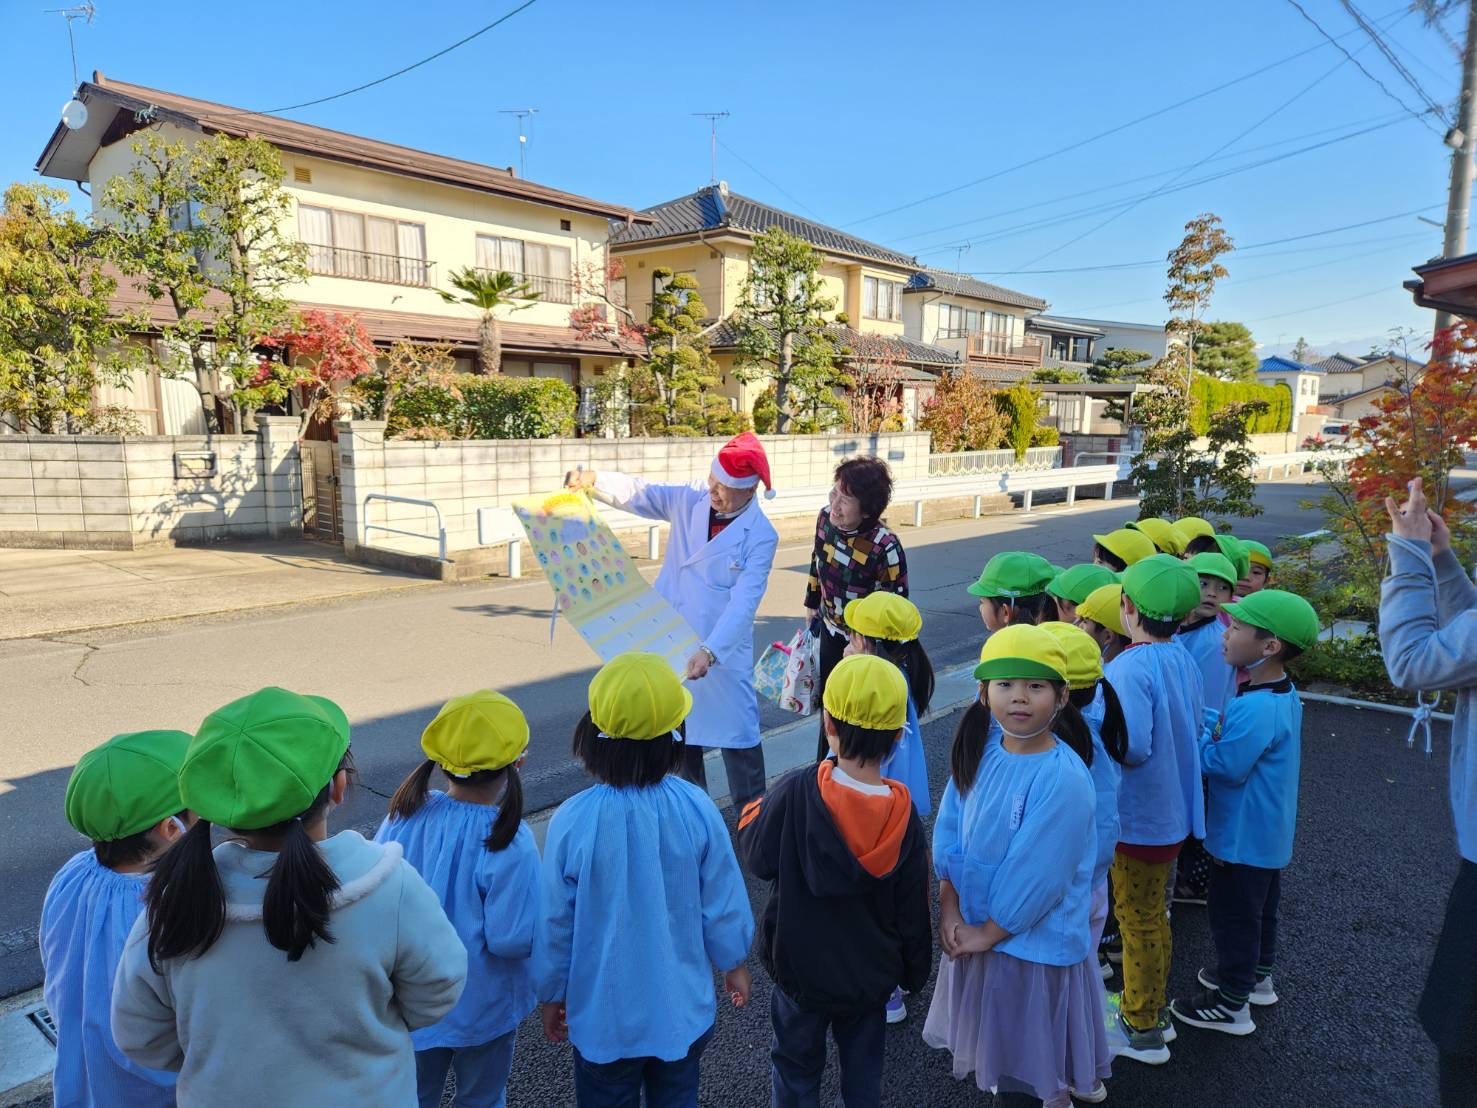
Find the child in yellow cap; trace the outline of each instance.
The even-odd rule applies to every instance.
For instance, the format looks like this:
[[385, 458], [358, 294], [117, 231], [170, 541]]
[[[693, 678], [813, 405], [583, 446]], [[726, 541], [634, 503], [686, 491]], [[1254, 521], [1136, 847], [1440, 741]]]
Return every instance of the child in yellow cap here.
[[[1095, 857], [1095, 790], [1088, 766], [1095, 758], [1090, 734], [1069, 698], [1065, 655], [1053, 634], [1042, 627], [1016, 626], [997, 632], [987, 640], [974, 673], [981, 693], [960, 721], [951, 752], [951, 773], [934, 826], [933, 857], [939, 880], [941, 961], [923, 1036], [928, 1045], [950, 1050], [956, 1079], [972, 1074], [980, 1089], [1057, 1104], [1076, 1090], [1091, 1096], [1111, 1073], [1101, 987], [1090, 929], [1091, 883]], [[988, 737], [992, 717], [1003, 728], [998, 740]]]
[[[522, 820], [523, 795], [519, 770], [530, 738], [527, 720], [512, 699], [491, 690], [479, 690], [448, 701], [424, 730], [420, 743], [427, 759], [405, 779], [391, 800], [389, 813], [376, 834], [376, 842], [395, 842], [438, 897], [468, 953], [468, 983], [455, 1007], [437, 1024], [413, 1032], [419, 1102], [425, 1108], [440, 1105], [448, 1070], [455, 1070], [458, 1103], [501, 1105], [513, 1056], [517, 1026], [536, 1006], [531, 960], [539, 900], [540, 861], [533, 834]], [[446, 792], [429, 790], [431, 772], [439, 767], [448, 782]]]
[[[467, 953], [436, 897], [394, 843], [372, 843], [351, 829], [329, 836], [327, 815], [345, 796], [350, 774], [348, 719], [333, 701], [268, 687], [227, 704], [206, 717], [190, 744], [179, 773], [180, 799], [199, 819], [158, 861], [147, 895], [147, 914], [135, 924], [117, 974], [110, 1025], [119, 1048], [139, 1063], [178, 1071], [178, 1102], [188, 1105], [410, 1105], [418, 1098], [411, 1031], [434, 1023], [452, 1009], [466, 980]], [[212, 823], [233, 833], [212, 849]]]
[[1241, 540], [1249, 561], [1247, 576], [1238, 583], [1236, 592], [1237, 600], [1271, 586], [1274, 563], [1271, 549], [1257, 540]]
[[715, 1016], [713, 973], [716, 965], [734, 1006], [747, 1004], [752, 987], [746, 961], [754, 930], [748, 896], [726, 826], [707, 792], [674, 775], [682, 762], [685, 722], [693, 698], [664, 659], [653, 653], [626, 653], [603, 665], [589, 686], [588, 710], [576, 726], [572, 751], [597, 782], [562, 803], [549, 823], [542, 866], [540, 923], [534, 959], [545, 1038], [573, 1043], [576, 1101], [580, 1104], [637, 1103], [644, 1088], [649, 1102], [696, 1104], [701, 1056], [712, 1035]]
[[1123, 624], [1121, 609], [1122, 587], [1117, 582], [1098, 587], [1076, 606], [1076, 624], [1093, 638], [1098, 645], [1105, 665], [1118, 656], [1130, 643]]
[[74, 855], [52, 879], [42, 907], [38, 944], [45, 976], [44, 996], [58, 1033], [53, 1090], [56, 1105], [137, 1108], [175, 1105], [175, 1073], [142, 1067], [122, 1055], [108, 1029], [114, 975], [128, 936], [143, 909], [143, 897], [153, 862], [186, 830], [193, 819], [181, 799], [177, 776], [191, 737], [183, 731], [154, 730], [119, 735], [81, 756], [68, 781], [64, 806], [68, 822], [91, 842], [91, 847]]
[[[825, 1065], [827, 1029], [835, 1040], [840, 1061], [840, 1097], [848, 1104], [880, 1104], [888, 998], [896, 986], [919, 991], [927, 982], [932, 952], [926, 835], [905, 784], [883, 777], [880, 765], [898, 743], [907, 717], [908, 686], [896, 665], [874, 654], [852, 654], [839, 662], [825, 686], [823, 721], [834, 758], [789, 772], [743, 810], [738, 829], [739, 848], [752, 875], [772, 885], [761, 928], [760, 954], [771, 977], [772, 1083], [775, 1104], [816, 1104]], [[851, 611], [860, 600], [847, 606], [846, 622], [855, 630]]]
[[917, 813], [926, 819], [931, 810], [926, 759], [918, 718], [928, 711], [935, 685], [934, 671], [920, 638], [923, 622], [921, 613], [913, 602], [899, 595], [879, 592], [849, 603], [844, 611], [850, 636], [845, 655], [876, 655], [893, 663], [902, 673], [908, 685], [907, 720], [902, 737], [883, 761], [880, 771], [884, 777], [899, 781], [907, 787]]

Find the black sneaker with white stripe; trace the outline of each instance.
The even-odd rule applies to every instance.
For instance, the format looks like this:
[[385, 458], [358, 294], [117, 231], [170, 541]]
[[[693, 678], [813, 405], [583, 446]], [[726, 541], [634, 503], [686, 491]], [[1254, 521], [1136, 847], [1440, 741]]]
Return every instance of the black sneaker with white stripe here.
[[1170, 1005], [1170, 1010], [1176, 1019], [1188, 1025], [1238, 1036], [1250, 1035], [1256, 1028], [1251, 1018], [1249, 1005], [1244, 1003], [1235, 1009], [1224, 1002], [1218, 990], [1205, 989], [1187, 998], [1175, 998]]

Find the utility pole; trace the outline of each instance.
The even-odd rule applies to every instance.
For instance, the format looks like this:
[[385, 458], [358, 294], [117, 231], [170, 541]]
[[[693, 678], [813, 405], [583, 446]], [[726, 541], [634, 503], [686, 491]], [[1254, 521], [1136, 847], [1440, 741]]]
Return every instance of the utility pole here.
[[[1449, 193], [1444, 234], [1443, 257], [1449, 259], [1464, 254], [1471, 202], [1474, 152], [1477, 148], [1477, 136], [1473, 133], [1477, 124], [1477, 0], [1468, 0], [1468, 16], [1462, 60], [1462, 78], [1457, 123], [1447, 134], [1445, 142], [1453, 149]], [[1453, 324], [1451, 313], [1437, 312], [1434, 328], [1438, 331]]]
[[729, 117], [730, 113], [726, 110], [714, 112], [702, 112], [690, 113], [694, 116], [708, 119], [710, 123], [710, 185], [716, 185], [718, 180], [716, 170], [717, 132], [718, 121]]
[[518, 139], [519, 145], [519, 177], [526, 180], [526, 154], [528, 139], [524, 125], [524, 121], [537, 113], [538, 109], [534, 108], [527, 108], [523, 109], [500, 109], [498, 114], [509, 114], [517, 117], [519, 133]]

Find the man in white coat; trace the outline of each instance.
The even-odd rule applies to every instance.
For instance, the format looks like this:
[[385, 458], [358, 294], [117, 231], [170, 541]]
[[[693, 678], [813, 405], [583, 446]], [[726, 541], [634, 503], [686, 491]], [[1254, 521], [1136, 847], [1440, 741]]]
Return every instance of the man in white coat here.
[[706, 481], [689, 484], [653, 484], [615, 471], [575, 471], [566, 476], [567, 487], [592, 489], [599, 498], [636, 515], [670, 522], [671, 530], [663, 565], [653, 587], [677, 610], [700, 637], [701, 646], [687, 661], [685, 675], [693, 695], [682, 776], [706, 788], [703, 758], [707, 746], [721, 749], [736, 809], [763, 793], [766, 782], [756, 693], [752, 683], [752, 636], [757, 607], [765, 592], [778, 541], [777, 533], [754, 499], [759, 481], [771, 486], [767, 458], [758, 437], [746, 431], [720, 449]]

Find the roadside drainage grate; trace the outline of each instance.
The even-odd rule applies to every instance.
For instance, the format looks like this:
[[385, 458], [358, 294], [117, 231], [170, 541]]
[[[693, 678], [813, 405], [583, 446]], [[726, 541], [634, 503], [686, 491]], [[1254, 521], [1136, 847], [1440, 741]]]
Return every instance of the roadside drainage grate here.
[[58, 1043], [58, 1038], [56, 1024], [48, 1008], [43, 1005], [27, 1013], [28, 1018], [41, 1034], [45, 1036], [54, 1047]]

